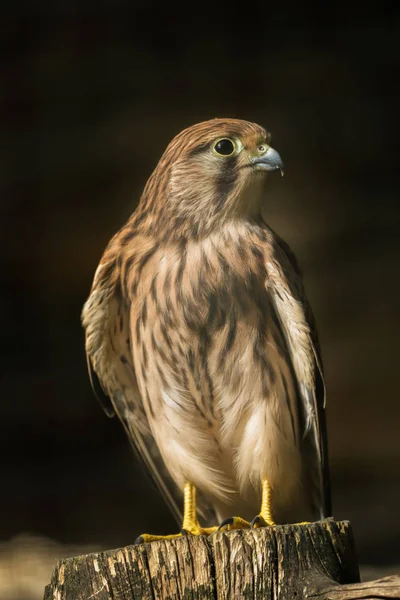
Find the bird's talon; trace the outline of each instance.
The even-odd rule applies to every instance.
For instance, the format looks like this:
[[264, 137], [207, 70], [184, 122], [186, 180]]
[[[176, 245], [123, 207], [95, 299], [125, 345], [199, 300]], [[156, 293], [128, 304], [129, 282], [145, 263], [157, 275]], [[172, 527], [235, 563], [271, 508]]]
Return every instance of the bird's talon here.
[[227, 527], [227, 531], [242, 529], [246, 529], [250, 528], [250, 523], [247, 521], [239, 517], [232, 517], [225, 519], [219, 526], [217, 530], [218, 531], [222, 530], [225, 527]]
[[142, 535], [138, 536], [134, 542], [134, 545], [139, 545], [144, 543], [144, 539]]
[[224, 527], [231, 525], [234, 523], [234, 518], [232, 517], [228, 518], [227, 518], [221, 522], [219, 526], [217, 531], [221, 531]]
[[191, 533], [187, 530], [183, 528], [181, 530], [181, 535], [186, 537], [190, 535], [188, 534]]
[[251, 528], [253, 529], [261, 527], [265, 527], [267, 526], [267, 522], [265, 520], [261, 515], [256, 515], [251, 522]]

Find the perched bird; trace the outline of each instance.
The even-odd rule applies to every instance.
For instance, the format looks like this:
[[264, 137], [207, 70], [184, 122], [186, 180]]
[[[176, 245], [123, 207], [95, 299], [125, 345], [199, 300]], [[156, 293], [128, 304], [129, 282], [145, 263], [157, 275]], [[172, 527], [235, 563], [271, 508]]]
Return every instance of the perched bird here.
[[[86, 333], [86, 351], [91, 378], [109, 416], [117, 414], [150, 473], [182, 525], [182, 530], [194, 534], [210, 533], [216, 529], [199, 525], [198, 515], [233, 528], [318, 519], [331, 514], [325, 422], [325, 393], [319, 347], [313, 316], [305, 296], [297, 263], [287, 244], [264, 222], [261, 212], [263, 191], [267, 173], [284, 168], [279, 154], [270, 146], [270, 134], [257, 124], [235, 119], [214, 119], [185, 129], [171, 141], [145, 186], [138, 208], [109, 244], [96, 271], [91, 292], [81, 315]], [[159, 537], [146, 534], [140, 540], [150, 541]]]

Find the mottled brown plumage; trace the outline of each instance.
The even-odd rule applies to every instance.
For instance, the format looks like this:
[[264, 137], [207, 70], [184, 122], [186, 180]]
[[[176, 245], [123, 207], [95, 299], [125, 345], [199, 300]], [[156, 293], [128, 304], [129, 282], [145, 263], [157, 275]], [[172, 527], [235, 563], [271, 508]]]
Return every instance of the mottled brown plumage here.
[[265, 224], [260, 211], [266, 171], [281, 167], [279, 155], [269, 147], [270, 135], [257, 124], [231, 119], [216, 119], [187, 128], [172, 140], [147, 183], [137, 210], [110, 242], [96, 272], [91, 293], [83, 311], [89, 369], [109, 400], [108, 413], [116, 412], [175, 514], [180, 516], [180, 496], [185, 482], [190, 481], [200, 491], [199, 510], [207, 518], [214, 512], [219, 520], [235, 514], [249, 519], [259, 511], [261, 478], [267, 477], [272, 489], [272, 510], [277, 523], [319, 518], [330, 514], [324, 408], [324, 388], [315, 327], [295, 259], [286, 244]]

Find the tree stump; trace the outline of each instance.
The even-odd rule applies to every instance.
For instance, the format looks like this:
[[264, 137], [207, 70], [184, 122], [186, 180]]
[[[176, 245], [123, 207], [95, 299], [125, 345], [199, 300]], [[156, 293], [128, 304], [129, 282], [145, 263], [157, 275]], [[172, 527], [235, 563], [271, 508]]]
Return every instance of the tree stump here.
[[50, 584], [46, 587], [44, 600], [167, 600], [184, 599], [221, 600], [247, 598], [282, 600], [286, 599], [341, 600], [381, 598], [400, 598], [400, 577], [389, 577], [373, 582], [361, 583], [350, 524], [329, 519], [321, 522], [260, 528], [249, 530], [216, 533], [208, 538], [190, 536], [93, 554], [62, 560], [57, 564]]

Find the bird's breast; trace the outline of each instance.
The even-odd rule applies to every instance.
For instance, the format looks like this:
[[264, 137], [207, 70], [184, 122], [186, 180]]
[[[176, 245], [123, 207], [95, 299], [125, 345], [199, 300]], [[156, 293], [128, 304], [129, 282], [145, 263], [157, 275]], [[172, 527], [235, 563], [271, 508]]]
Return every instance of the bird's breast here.
[[271, 304], [263, 264], [256, 252], [248, 248], [220, 248], [207, 244], [179, 254], [163, 254], [158, 251], [143, 271], [141, 284], [138, 288], [138, 300], [132, 314], [135, 369], [144, 404], [153, 432], [170, 464], [189, 464], [195, 470], [195, 457], [206, 454], [210, 460], [210, 469], [221, 469], [226, 472], [237, 470], [239, 480], [268, 468], [280, 473], [279, 456], [288, 463], [298, 444], [298, 421], [295, 385], [283, 336]]
[[258, 246], [249, 242], [218, 244], [209, 239], [200, 244], [194, 244], [169, 252], [158, 250], [154, 253], [143, 271], [133, 318], [135, 367], [148, 395], [150, 386], [159, 404], [163, 403], [157, 387], [167, 393], [172, 387], [172, 397], [177, 399], [179, 390], [183, 408], [194, 405], [186, 399], [195, 399], [196, 411], [212, 424], [228, 404], [233, 405], [235, 398], [260, 399], [269, 397], [278, 380], [280, 389], [292, 387], [289, 360], [283, 336], [277, 323], [269, 296], [263, 256]]

